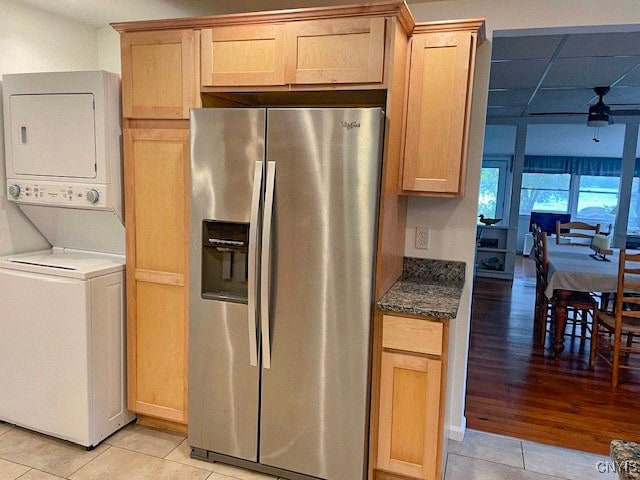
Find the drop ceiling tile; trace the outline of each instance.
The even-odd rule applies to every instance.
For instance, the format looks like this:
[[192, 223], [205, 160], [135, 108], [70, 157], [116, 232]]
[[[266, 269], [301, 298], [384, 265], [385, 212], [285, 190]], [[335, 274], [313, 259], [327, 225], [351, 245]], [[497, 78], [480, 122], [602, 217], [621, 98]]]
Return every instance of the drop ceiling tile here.
[[510, 61], [491, 61], [491, 71], [489, 89], [532, 88], [536, 87], [542, 75], [545, 71], [549, 60], [514, 60]]
[[516, 117], [521, 116], [524, 107], [493, 107], [489, 106], [487, 109], [487, 117], [495, 118], [496, 117]]
[[551, 67], [543, 83], [542, 87], [589, 87], [610, 85], [640, 61], [640, 57], [584, 57], [580, 58], [565, 58], [553, 60]]
[[615, 86], [640, 86], [640, 67], [637, 67], [631, 72], [622, 80]]
[[629, 105], [640, 105], [640, 86], [632, 87], [628, 87], [614, 86], [604, 98], [604, 102], [607, 104], [614, 103]]
[[637, 55], [640, 50], [640, 32], [629, 32], [627, 33], [618, 32], [614, 33], [572, 34], [567, 36], [567, 40], [559, 52], [558, 57], [629, 56]]
[[540, 59], [551, 58], [562, 39], [562, 35], [541, 35], [537, 36], [507, 37], [494, 37], [493, 42], [492, 55], [492, 59], [497, 60], [522, 59]]
[[578, 108], [586, 104], [595, 97], [593, 90], [588, 88], [568, 89], [548, 89], [540, 88], [530, 104], [533, 107], [551, 108], [548, 106], [555, 105], [572, 106], [572, 108]]
[[488, 105], [493, 106], [525, 106], [528, 102], [530, 97], [533, 92], [533, 89], [510, 89], [506, 90], [489, 90], [489, 96]]

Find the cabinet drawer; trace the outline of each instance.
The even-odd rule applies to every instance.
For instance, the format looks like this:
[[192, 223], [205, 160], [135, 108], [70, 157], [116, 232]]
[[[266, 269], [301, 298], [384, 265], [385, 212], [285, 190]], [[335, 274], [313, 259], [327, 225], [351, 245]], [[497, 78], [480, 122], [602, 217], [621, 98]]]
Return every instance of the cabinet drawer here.
[[407, 351], [438, 356], [442, 354], [442, 348], [443, 326], [441, 323], [419, 319], [384, 315], [383, 318], [383, 325], [382, 344], [383, 348]]

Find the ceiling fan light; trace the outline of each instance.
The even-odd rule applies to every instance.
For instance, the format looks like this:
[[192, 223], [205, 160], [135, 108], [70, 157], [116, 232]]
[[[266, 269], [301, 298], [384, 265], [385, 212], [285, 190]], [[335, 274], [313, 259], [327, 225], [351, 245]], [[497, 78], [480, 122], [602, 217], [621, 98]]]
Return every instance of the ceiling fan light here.
[[588, 117], [587, 125], [591, 127], [605, 127], [609, 125], [613, 124], [613, 122], [608, 114], [603, 112], [596, 112], [590, 111]]

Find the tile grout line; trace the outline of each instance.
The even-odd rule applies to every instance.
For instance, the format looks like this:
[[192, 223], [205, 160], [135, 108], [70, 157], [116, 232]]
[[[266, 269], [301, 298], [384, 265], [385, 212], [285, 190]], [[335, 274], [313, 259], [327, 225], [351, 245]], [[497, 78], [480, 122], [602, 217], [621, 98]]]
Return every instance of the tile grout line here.
[[161, 459], [168, 459], [166, 458], [170, 455], [179, 448], [186, 439], [186, 438], [182, 440]]
[[[189, 464], [179, 462], [161, 457], [156, 456], [143, 452], [138, 451], [123, 447], [109, 444], [110, 449], [111, 448], [123, 450], [125, 451], [142, 455], [149, 457], [153, 459], [159, 460], [171, 463], [177, 465], [185, 466], [209, 473], [218, 473], [216, 472], [210, 471], [203, 468], [193, 466]], [[237, 477], [230, 477], [235, 479]], [[237, 480], [242, 480], [241, 478]]]
[[15, 480], [19, 480], [19, 479], [24, 477], [25, 475], [35, 469], [31, 468], [28, 468], [30, 469], [28, 470], [22, 474], [18, 476]]
[[[122, 445], [107, 444], [111, 447], [114, 447], [118, 449], [124, 450], [130, 452], [137, 453], [161, 460], [166, 460], [170, 461], [174, 463], [181, 463], [170, 460], [166, 459], [166, 458], [169, 454], [175, 450], [175, 448], [173, 449], [166, 455], [164, 457], [151, 454], [137, 450], [128, 447], [120, 446]], [[194, 467], [197, 468], [199, 467]]]
[[447, 472], [448, 462], [449, 452], [447, 451], [445, 455], [445, 460], [444, 469], [443, 473], [442, 478], [446, 480], [446, 476]]
[[[457, 453], [450, 453], [451, 455], [455, 455], [460, 457], [467, 458], [472, 460], [476, 460], [506, 467], [511, 468], [518, 470], [525, 470], [523, 469], [495, 461], [476, 457], [472, 457], [470, 456]], [[561, 480], [571, 480], [566, 478], [542, 473], [538, 472], [529, 471], [527, 472], [534, 473], [540, 475], [544, 475], [550, 478]]]
[[520, 445], [522, 458], [523, 464], [523, 470], [527, 471], [526, 464], [525, 456], [524, 451], [523, 441], [521, 440], [519, 441]]
[[101, 456], [108, 451], [111, 447], [109, 444], [108, 446], [105, 450], [94, 457], [86, 463], [81, 466], [74, 471], [70, 474], [64, 477], [62, 477], [68, 479], [80, 470]]

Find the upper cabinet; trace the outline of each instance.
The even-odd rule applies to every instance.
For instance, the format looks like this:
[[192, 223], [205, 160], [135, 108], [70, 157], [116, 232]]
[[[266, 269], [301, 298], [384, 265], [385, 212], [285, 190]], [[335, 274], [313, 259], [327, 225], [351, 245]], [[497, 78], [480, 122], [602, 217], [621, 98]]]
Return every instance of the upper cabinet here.
[[200, 105], [199, 84], [199, 31], [186, 30], [165, 30], [142, 32], [126, 32], [121, 35], [123, 114], [124, 118], [157, 119], [189, 119], [189, 108]]
[[407, 105], [405, 123], [405, 143], [401, 190], [406, 194], [442, 196], [462, 196], [465, 178], [469, 122], [476, 46], [483, 37], [483, 20], [438, 23], [416, 25], [411, 42]]
[[272, 86], [285, 84], [285, 57], [284, 53], [285, 33], [284, 25], [280, 24], [258, 25], [223, 26], [202, 29], [202, 55], [201, 59], [202, 83], [203, 87], [240, 86]]
[[375, 83], [382, 83], [385, 40], [385, 19], [381, 17], [352, 18], [291, 22], [286, 25], [286, 83], [295, 84]]
[[202, 87], [250, 87], [254, 86], [287, 88], [291, 85], [381, 84], [383, 80], [385, 45], [385, 17], [352, 17], [344, 18], [294, 21], [283, 23], [222, 26], [202, 29]]

